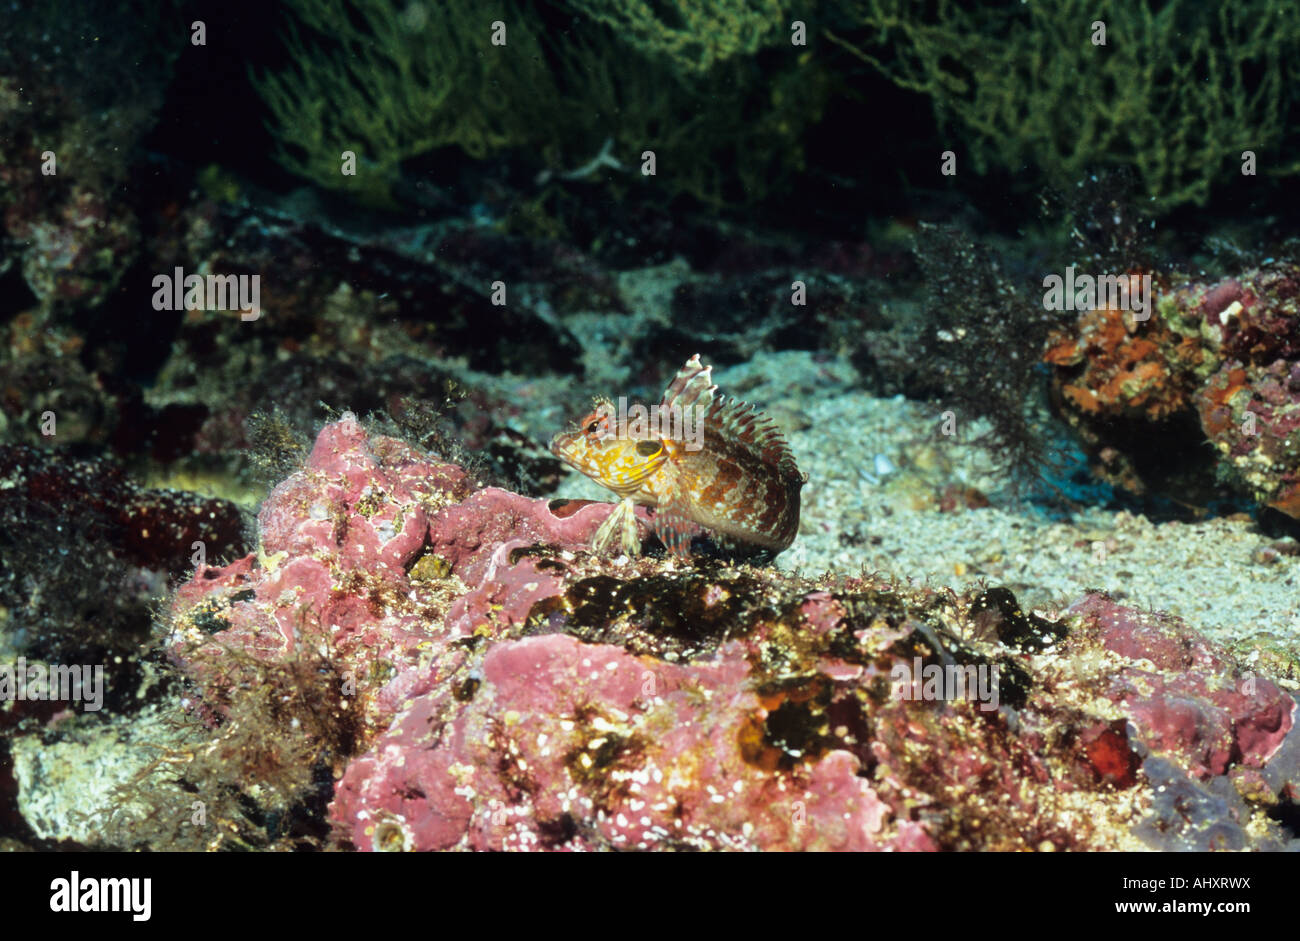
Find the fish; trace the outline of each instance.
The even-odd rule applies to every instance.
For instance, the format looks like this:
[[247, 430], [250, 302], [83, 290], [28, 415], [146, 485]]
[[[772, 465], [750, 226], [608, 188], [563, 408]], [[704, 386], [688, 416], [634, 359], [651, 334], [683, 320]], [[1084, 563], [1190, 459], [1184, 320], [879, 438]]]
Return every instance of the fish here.
[[660, 419], [646, 423], [643, 405], [617, 412], [609, 398], [596, 398], [590, 412], [568, 430], [554, 436], [550, 450], [565, 463], [615, 493], [621, 500], [593, 538], [592, 550], [603, 555], [617, 544], [629, 557], [640, 553], [635, 506], [652, 507], [651, 529], [674, 557], [689, 558], [692, 537], [703, 532], [719, 547], [750, 551], [771, 559], [791, 545], [799, 528], [801, 488], [807, 481], [781, 431], [771, 419], [746, 402], [717, 393], [711, 370], [696, 353], [684, 364], [649, 415]]

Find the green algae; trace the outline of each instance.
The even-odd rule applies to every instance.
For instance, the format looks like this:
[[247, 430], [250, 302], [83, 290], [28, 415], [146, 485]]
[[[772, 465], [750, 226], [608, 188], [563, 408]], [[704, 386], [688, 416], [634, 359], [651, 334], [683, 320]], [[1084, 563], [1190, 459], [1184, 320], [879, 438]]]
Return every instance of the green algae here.
[[[851, 20], [864, 37], [830, 37], [901, 87], [928, 96], [940, 127], [958, 133], [978, 172], [997, 167], [1013, 173], [1026, 163], [1040, 167], [1050, 183], [1064, 189], [1101, 164], [1133, 167], [1147, 196], [1160, 209], [1205, 202], [1213, 186], [1239, 179], [1243, 150], [1255, 152], [1268, 173], [1281, 176], [1300, 172], [1300, 161], [1286, 156], [1292, 147], [1300, 41], [1300, 8], [1287, 0], [1251, 0], [1228, 4], [1203, 4], [1181, 0], [1065, 0], [1052, 4], [1005, 2], [969, 7], [954, 0], [864, 0], [849, 6]], [[1097, 23], [1105, 23], [1105, 45], [1097, 44]]]

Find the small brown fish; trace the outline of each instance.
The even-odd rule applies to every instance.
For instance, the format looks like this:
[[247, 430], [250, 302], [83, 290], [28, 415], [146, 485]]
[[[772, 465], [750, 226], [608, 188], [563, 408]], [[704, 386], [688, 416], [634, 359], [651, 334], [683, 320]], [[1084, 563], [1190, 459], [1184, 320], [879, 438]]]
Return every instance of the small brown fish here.
[[636, 405], [620, 416], [609, 399], [597, 399], [593, 409], [574, 430], [555, 435], [550, 449], [568, 464], [623, 498], [592, 541], [596, 552], [605, 552], [617, 540], [630, 556], [639, 550], [634, 504], [654, 507], [653, 531], [675, 556], [688, 556], [691, 536], [703, 529], [720, 545], [755, 549], [772, 557], [790, 546], [798, 529], [801, 487], [806, 481], [779, 429], [749, 404], [717, 394], [710, 367], [701, 364], [698, 354], [686, 362], [653, 410]]

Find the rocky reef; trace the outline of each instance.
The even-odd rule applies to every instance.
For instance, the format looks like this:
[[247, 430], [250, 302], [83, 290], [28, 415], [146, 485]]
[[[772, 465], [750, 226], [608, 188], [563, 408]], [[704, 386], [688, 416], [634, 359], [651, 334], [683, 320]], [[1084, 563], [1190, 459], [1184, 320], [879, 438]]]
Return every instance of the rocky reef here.
[[1056, 332], [1043, 358], [1054, 367], [1054, 392], [1063, 413], [1095, 451], [1102, 474], [1133, 491], [1142, 492], [1152, 482], [1142, 467], [1142, 452], [1180, 438], [1183, 450], [1207, 441], [1217, 453], [1217, 475], [1252, 500], [1300, 518], [1300, 434], [1300, 310], [1300, 265], [1276, 262], [1216, 281], [1199, 281], [1167, 275], [1157, 281], [1160, 296], [1149, 321], [1141, 322], [1111, 304], [1083, 312], [1072, 326]]
[[[328, 813], [333, 844], [354, 849], [817, 849], [828, 850], [1293, 848], [1300, 795], [1300, 747], [1295, 696], [1177, 619], [1089, 593], [1061, 611], [1024, 612], [1009, 589], [985, 586], [960, 596], [864, 575], [813, 578], [714, 560], [597, 558], [586, 547], [611, 505], [535, 498], [476, 485], [465, 472], [345, 417], [322, 430], [304, 467], [275, 488], [258, 515], [259, 550], [224, 567], [201, 566], [174, 597], [168, 649], [194, 684], [191, 705], [213, 727], [240, 720], [239, 700], [260, 683], [289, 683], [293, 661], [308, 661], [338, 694], [325, 723], [349, 725], [327, 755], [334, 779]], [[279, 715], [282, 736], [329, 736], [320, 715], [293, 715]], [[293, 689], [271, 687], [271, 698], [298, 702]]]
[[[1296, 698], [1300, 688], [1300, 246], [1285, 210], [1300, 192], [1300, 6], [1278, 0], [1125, 4], [838, 0], [798, 8], [772, 1], [291, 0], [287, 4], [53, 0], [7, 6], [0, 20], [0, 850], [635, 849], [1011, 850], [1300, 848]], [[771, 416], [807, 474], [797, 538], [765, 566], [717, 543], [670, 560], [652, 535], [639, 559], [593, 552], [609, 494], [545, 447], [598, 394], [650, 405], [693, 353], [715, 366], [718, 386]], [[1044, 275], [1065, 269], [1102, 284], [1151, 275], [1144, 319], [1094, 296], [1044, 304]]]

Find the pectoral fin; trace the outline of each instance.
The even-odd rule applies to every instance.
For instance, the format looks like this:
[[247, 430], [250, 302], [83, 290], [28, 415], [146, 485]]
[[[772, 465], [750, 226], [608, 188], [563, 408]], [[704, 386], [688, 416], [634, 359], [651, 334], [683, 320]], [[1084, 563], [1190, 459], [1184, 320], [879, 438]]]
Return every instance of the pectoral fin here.
[[651, 524], [655, 534], [673, 556], [683, 559], [689, 557], [691, 539], [701, 529], [687, 514], [686, 504], [681, 500], [674, 498], [658, 506], [654, 513]]

